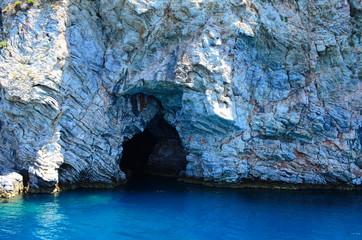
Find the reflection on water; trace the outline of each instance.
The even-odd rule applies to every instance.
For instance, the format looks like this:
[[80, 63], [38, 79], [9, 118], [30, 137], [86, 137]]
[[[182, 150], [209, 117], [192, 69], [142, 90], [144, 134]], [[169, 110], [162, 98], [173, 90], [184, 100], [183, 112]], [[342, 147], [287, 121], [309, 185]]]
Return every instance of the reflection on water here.
[[1, 231], [5, 232], [6, 234], [13, 235], [17, 235], [21, 232], [19, 231], [21, 228], [17, 227], [20, 226], [22, 221], [23, 215], [25, 214], [24, 209], [24, 202], [22, 196], [19, 196], [14, 199], [10, 201], [6, 201], [0, 202], [0, 218], [4, 223], [7, 222], [11, 224], [6, 224], [5, 223], [3, 227], [1, 223]]
[[55, 239], [61, 239], [63, 233], [69, 226], [67, 219], [65, 215], [61, 213], [60, 207], [56, 198], [54, 198], [53, 202], [49, 202], [43, 203], [38, 206], [38, 210], [36, 216], [35, 214], [35, 219], [37, 227], [34, 230], [34, 237], [40, 239], [49, 239], [49, 236], [51, 236]]
[[[0, 223], [1, 228], [0, 235], [0, 239], [14, 239], [9, 236], [21, 236], [24, 234], [29, 234], [29, 222], [32, 228], [30, 234], [29, 239], [49, 239], [49, 233], [55, 239], [61, 239], [64, 230], [66, 230], [68, 224], [67, 217], [61, 213], [57, 198], [51, 195], [35, 195], [31, 197], [25, 196], [20, 196], [10, 201], [0, 203], [0, 218], [2, 223]], [[4, 236], [2, 237], [3, 232]]]
[[83, 239], [87, 236], [93, 239], [185, 239], [189, 240], [206, 239], [256, 239], [260, 240], [269, 239], [336, 239], [353, 240], [362, 239], [361, 231], [362, 213], [362, 192], [316, 191], [286, 191], [264, 190], [230, 189], [220, 189], [182, 183], [178, 183], [169, 179], [157, 178], [136, 180], [117, 189], [109, 190], [83, 190], [64, 192], [58, 196], [46, 195], [35, 195], [19, 197], [9, 202], [0, 204], [0, 239]]

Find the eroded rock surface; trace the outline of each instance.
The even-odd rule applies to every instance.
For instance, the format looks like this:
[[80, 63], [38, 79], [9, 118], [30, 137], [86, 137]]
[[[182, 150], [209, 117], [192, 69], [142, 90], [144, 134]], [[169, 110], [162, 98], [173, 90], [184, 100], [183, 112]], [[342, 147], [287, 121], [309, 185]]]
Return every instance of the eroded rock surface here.
[[0, 3], [0, 9], [7, 9], [0, 18], [1, 40], [8, 43], [6, 48], [0, 49], [0, 170], [28, 171], [29, 175], [29, 187], [34, 191], [54, 191], [58, 186], [93, 185], [112, 186], [125, 179], [125, 175], [119, 168], [123, 142], [142, 131], [158, 113], [177, 130], [187, 156], [186, 177], [219, 183], [267, 182], [305, 185], [357, 187], [362, 185], [361, 151], [362, 137], [362, 100], [361, 23], [362, 6], [359, 0], [310, 0], [288, 1], [266, 0], [161, 0], [157, 1], [139, 0], [64, 0], [53, 3], [47, 1], [15, 11], [10, 0]]
[[12, 173], [4, 174], [5, 175], [0, 175], [0, 199], [3, 198], [11, 198], [22, 192], [24, 190], [23, 177], [23, 176], [17, 173], [13, 172]]

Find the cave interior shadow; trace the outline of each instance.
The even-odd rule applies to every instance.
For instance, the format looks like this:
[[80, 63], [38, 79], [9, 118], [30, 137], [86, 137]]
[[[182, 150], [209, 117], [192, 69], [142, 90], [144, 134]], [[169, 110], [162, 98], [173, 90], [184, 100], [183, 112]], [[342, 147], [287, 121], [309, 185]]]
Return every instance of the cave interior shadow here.
[[124, 142], [122, 157], [120, 163], [121, 170], [126, 173], [127, 179], [142, 178], [150, 176], [155, 176], [178, 177], [184, 174], [186, 167], [186, 154], [182, 142], [176, 129], [166, 121], [164, 119], [161, 114], [157, 114], [147, 125], [144, 131], [135, 135], [130, 139]]

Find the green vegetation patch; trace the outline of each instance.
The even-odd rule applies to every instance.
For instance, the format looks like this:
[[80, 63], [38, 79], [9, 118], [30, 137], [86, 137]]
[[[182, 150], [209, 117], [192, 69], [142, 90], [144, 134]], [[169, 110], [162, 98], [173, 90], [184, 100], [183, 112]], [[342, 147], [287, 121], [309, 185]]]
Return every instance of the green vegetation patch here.
[[8, 44], [6, 41], [1, 41], [0, 44], [0, 49], [6, 48]]
[[16, 1], [14, 4], [15, 11], [16, 10], [20, 10], [22, 5], [22, 2], [20, 1]]

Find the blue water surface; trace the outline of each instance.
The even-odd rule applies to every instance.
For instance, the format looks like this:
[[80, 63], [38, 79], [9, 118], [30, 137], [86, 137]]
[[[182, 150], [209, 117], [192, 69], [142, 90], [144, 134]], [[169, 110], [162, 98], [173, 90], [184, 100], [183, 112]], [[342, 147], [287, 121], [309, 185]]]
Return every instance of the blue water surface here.
[[23, 239], [133, 239], [176, 240], [180, 239], [191, 240], [235, 239], [242, 240], [320, 240], [324, 239], [333, 240], [362, 240], [362, 193], [357, 191], [296, 191], [245, 189], [222, 189], [182, 183], [169, 179], [161, 178], [137, 179], [117, 189], [107, 190], [77, 190], [64, 192], [56, 196], [44, 194], [22, 196], [10, 201], [0, 203], [0, 239]]

